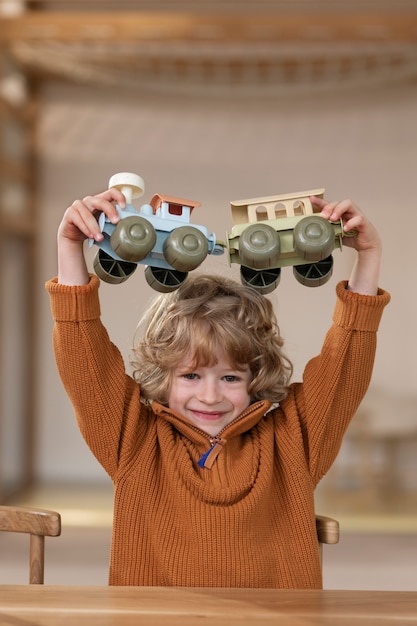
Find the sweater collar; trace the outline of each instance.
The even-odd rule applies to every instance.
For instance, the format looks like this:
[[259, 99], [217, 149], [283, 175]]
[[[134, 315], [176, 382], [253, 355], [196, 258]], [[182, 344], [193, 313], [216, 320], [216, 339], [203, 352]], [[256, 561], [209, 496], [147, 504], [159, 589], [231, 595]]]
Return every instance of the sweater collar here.
[[191, 440], [197, 443], [206, 443], [213, 440], [220, 439], [229, 439], [249, 430], [262, 419], [265, 414], [272, 406], [270, 402], [266, 400], [261, 400], [250, 405], [235, 419], [218, 434], [217, 437], [213, 437], [203, 431], [193, 424], [181, 414], [163, 405], [156, 401], [152, 401], [152, 409], [155, 414], [163, 418], [170, 423], [180, 432]]

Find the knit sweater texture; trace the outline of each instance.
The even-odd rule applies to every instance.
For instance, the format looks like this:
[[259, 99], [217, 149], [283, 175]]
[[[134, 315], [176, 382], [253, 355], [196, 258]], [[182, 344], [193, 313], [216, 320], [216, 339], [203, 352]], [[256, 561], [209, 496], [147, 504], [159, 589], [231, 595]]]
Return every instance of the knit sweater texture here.
[[74, 409], [80, 430], [91, 450], [114, 483], [114, 514], [109, 579], [110, 585], [184, 586], [286, 588], [321, 588], [322, 578], [315, 525], [314, 490], [337, 456], [346, 429], [369, 385], [375, 356], [376, 335], [383, 309], [390, 299], [389, 294], [381, 290], [374, 297], [348, 292], [345, 281], [336, 285], [337, 298], [332, 325], [326, 335], [321, 353], [306, 364], [302, 382], [292, 384], [286, 399], [275, 407], [265, 400], [252, 404], [221, 433], [225, 443], [210, 469], [199, 466], [198, 461], [211, 446], [210, 437], [177, 413], [154, 401], [150, 407], [140, 402], [140, 387], [126, 372], [123, 359], [100, 320], [99, 281], [93, 275], [88, 285], [78, 287], [61, 285], [54, 279], [47, 283], [54, 323], [53, 338], [57, 367]]

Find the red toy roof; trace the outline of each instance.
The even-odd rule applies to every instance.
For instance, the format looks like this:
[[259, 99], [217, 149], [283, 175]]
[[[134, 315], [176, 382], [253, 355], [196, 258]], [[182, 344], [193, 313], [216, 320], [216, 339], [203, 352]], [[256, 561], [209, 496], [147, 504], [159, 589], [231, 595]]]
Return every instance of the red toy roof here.
[[167, 202], [171, 204], [182, 206], [186, 206], [190, 207], [190, 212], [196, 207], [201, 206], [201, 203], [196, 201], [191, 200], [157, 193], [151, 198], [150, 204], [155, 212], [160, 206], [163, 202]]

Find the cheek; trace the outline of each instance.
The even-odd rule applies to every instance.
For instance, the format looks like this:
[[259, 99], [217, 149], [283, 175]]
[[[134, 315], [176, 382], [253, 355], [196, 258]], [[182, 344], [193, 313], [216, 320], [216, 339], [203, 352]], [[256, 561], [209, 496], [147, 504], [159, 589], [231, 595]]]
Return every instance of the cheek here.
[[247, 408], [251, 403], [251, 398], [249, 394], [246, 394], [245, 397], [243, 404], [244, 404], [244, 408]]
[[168, 374], [166, 380], [166, 386], [164, 396], [164, 402], [169, 405], [170, 401], [170, 400], [173, 396], [174, 398], [176, 385], [175, 384], [175, 379], [172, 375]]
[[170, 385], [167, 394], [167, 404], [172, 408], [174, 408], [182, 403], [185, 395], [182, 386], [173, 381]]
[[168, 391], [167, 394], [167, 403], [170, 407], [176, 400], [176, 391], [175, 386], [171, 386]]
[[235, 395], [234, 401], [235, 399], [235, 404], [241, 407], [242, 408], [246, 408], [250, 403], [250, 396], [246, 388], [241, 390], [237, 393]]
[[171, 383], [168, 388], [166, 394], [166, 404], [171, 407], [175, 399], [175, 388]]

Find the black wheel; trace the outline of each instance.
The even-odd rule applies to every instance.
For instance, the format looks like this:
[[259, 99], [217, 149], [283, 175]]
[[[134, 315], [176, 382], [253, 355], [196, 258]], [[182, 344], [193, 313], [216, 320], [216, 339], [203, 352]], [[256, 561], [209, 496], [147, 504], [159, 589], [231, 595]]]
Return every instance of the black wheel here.
[[118, 256], [124, 260], [132, 262], [137, 262], [143, 260], [149, 253], [155, 245], [156, 241], [156, 234], [151, 222], [140, 216], [133, 215], [123, 219], [118, 223], [110, 237], [110, 243], [112, 248]]
[[240, 272], [242, 285], [250, 285], [262, 293], [265, 294], [271, 293], [278, 285], [280, 281], [281, 268], [272, 268], [268, 270], [256, 270], [243, 266], [241, 266]]
[[156, 291], [162, 293], [166, 293], [174, 291], [184, 282], [187, 277], [188, 273], [178, 271], [169, 269], [147, 266], [144, 273], [147, 283]]
[[316, 263], [294, 266], [293, 271], [295, 277], [299, 283], [309, 287], [318, 287], [328, 282], [332, 274], [333, 268], [333, 257], [330, 255], [329, 257]]
[[93, 265], [96, 275], [104, 282], [112, 284], [119, 284], [127, 280], [133, 273], [138, 266], [134, 263], [116, 260], [100, 248], [95, 257]]
[[293, 235], [294, 239], [294, 248], [298, 256], [308, 261], [316, 262], [327, 258], [332, 252], [334, 248], [334, 230], [332, 224], [327, 220], [317, 215], [313, 215], [304, 218], [298, 222], [294, 229]]
[[280, 241], [278, 233], [269, 225], [260, 223], [248, 226], [241, 234], [239, 240], [239, 253], [241, 264], [258, 270], [270, 268], [277, 264], [280, 254]]
[[166, 260], [172, 267], [181, 272], [188, 272], [198, 267], [204, 260], [208, 253], [208, 243], [206, 238], [201, 231], [191, 226], [183, 226], [173, 230], [168, 236], [164, 243], [163, 249], [163, 253]]

